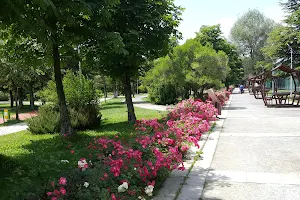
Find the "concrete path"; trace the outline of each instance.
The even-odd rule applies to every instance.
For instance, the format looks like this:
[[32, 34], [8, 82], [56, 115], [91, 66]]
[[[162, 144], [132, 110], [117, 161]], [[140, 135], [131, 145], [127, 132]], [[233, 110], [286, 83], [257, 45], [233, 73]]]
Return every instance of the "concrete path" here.
[[167, 109], [172, 107], [172, 105], [157, 105], [146, 102], [145, 102], [144, 98], [148, 97], [146, 96], [148, 95], [136, 95], [135, 98], [132, 98], [135, 108], [136, 107], [147, 109], [149, 109], [161, 111], [166, 111]]
[[0, 127], [0, 136], [1, 136], [17, 132], [25, 130], [29, 127], [27, 125], [24, 121], [24, 123], [20, 123], [8, 126], [6, 126]]
[[236, 88], [226, 108], [222, 112], [223, 119], [217, 120], [217, 125], [212, 134], [207, 137], [206, 142], [202, 144], [202, 150], [201, 159], [197, 160], [189, 172], [181, 173], [172, 173], [172, 176], [165, 183], [159, 193], [154, 199], [157, 200], [300, 200], [300, 108], [266, 108], [261, 99], [256, 99], [248, 93], [240, 94]]
[[205, 186], [202, 195], [202, 199], [239, 200], [245, 199], [250, 200], [300, 200], [300, 108], [266, 108], [261, 99], [256, 99], [248, 93], [243, 94], [234, 94], [224, 124], [218, 143], [216, 151], [207, 176]]

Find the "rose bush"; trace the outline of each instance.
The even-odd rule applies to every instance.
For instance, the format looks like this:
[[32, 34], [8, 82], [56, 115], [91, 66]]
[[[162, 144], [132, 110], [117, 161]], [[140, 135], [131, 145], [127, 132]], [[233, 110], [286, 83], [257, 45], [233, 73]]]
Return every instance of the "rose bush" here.
[[183, 157], [191, 144], [198, 146], [198, 142], [202, 134], [210, 129], [212, 123], [216, 118], [217, 112], [213, 105], [209, 102], [194, 101], [193, 99], [188, 99], [177, 104], [173, 109], [169, 110], [168, 116], [161, 121], [156, 119], [148, 120], [143, 119], [136, 122], [135, 127], [136, 132], [132, 133], [130, 137], [125, 143], [118, 134], [113, 138], [103, 138], [99, 137], [90, 142], [88, 147], [89, 155], [85, 158], [78, 159], [77, 168], [66, 176], [59, 178], [58, 185], [50, 184], [51, 188], [44, 196], [48, 199], [110, 199], [114, 200], [131, 199], [148, 199], [153, 195], [153, 191], [157, 188], [156, 183], [169, 172], [175, 169], [184, 170]]

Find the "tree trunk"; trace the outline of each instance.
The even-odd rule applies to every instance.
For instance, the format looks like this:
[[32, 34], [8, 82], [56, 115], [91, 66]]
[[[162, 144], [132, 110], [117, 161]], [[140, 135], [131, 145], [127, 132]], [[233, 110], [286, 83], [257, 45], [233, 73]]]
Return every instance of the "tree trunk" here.
[[61, 135], [65, 135], [64, 134], [68, 135], [72, 135], [73, 131], [70, 121], [69, 114], [66, 103], [62, 80], [61, 73], [60, 62], [60, 58], [58, 46], [57, 44], [53, 43], [53, 55], [54, 69], [56, 88], [59, 102], [60, 114], [60, 123], [61, 127], [60, 131]]
[[11, 90], [9, 91], [10, 95], [10, 107], [13, 108], [14, 102], [13, 91]]
[[15, 97], [16, 109], [15, 108], [16, 116], [16, 120], [19, 120], [19, 111], [18, 100], [19, 94], [18, 96], [19, 91], [18, 93], [18, 88], [17, 88], [15, 93]]
[[128, 72], [125, 72], [125, 78], [124, 85], [125, 97], [127, 106], [128, 118], [128, 122], [130, 122], [135, 123], [136, 119], [136, 118], [133, 105], [131, 94], [131, 90], [130, 75]]
[[18, 90], [18, 94], [19, 98], [18, 96], [19, 100], [19, 107], [22, 108], [23, 108], [23, 98], [24, 100], [23, 95], [23, 88], [21, 88]]
[[34, 95], [33, 88], [31, 85], [30, 90], [30, 109], [34, 110]]

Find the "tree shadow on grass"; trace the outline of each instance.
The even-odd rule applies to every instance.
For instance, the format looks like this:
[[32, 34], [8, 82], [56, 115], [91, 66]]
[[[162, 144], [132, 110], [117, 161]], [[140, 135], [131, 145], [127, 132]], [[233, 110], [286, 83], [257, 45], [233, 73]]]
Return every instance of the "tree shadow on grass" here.
[[[28, 199], [32, 200], [44, 198], [39, 195], [45, 194], [50, 189], [49, 184], [51, 180], [57, 181], [62, 176], [66, 176], [69, 172], [77, 167], [77, 161], [81, 158], [89, 158], [89, 152], [88, 145], [96, 139], [94, 138], [103, 137], [113, 138], [117, 132], [122, 133], [118, 136], [127, 140], [128, 137], [133, 130], [133, 125], [126, 122], [120, 122], [118, 123], [110, 123], [104, 124], [96, 130], [84, 131], [79, 132], [71, 137], [62, 137], [54, 134], [53, 137], [46, 139], [35, 140], [28, 144], [21, 147], [26, 153], [11, 157], [5, 156], [0, 154], [0, 186], [1, 184], [0, 195], [2, 199]], [[69, 160], [68, 164], [61, 163], [61, 160]]]

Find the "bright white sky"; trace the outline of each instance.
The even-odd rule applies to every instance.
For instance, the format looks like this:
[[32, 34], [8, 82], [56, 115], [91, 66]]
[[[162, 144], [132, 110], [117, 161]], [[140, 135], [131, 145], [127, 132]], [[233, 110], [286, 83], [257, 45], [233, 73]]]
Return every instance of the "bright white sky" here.
[[[183, 33], [183, 40], [179, 43], [184, 43], [186, 39], [195, 37], [195, 32], [199, 31], [200, 27], [203, 25], [210, 25], [221, 24], [221, 28], [224, 35], [226, 38], [229, 35], [231, 28], [236, 20], [242, 15], [250, 9], [257, 9], [262, 12], [266, 16], [272, 19], [276, 22], [281, 22], [284, 17], [284, 13], [281, 6], [279, 4], [279, 0], [175, 0], [175, 4], [186, 8], [182, 16], [183, 19], [179, 27], [179, 31]], [[282, 1], [286, 3], [286, 0]]]

